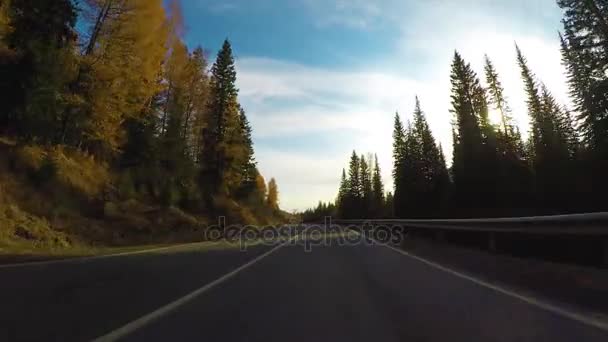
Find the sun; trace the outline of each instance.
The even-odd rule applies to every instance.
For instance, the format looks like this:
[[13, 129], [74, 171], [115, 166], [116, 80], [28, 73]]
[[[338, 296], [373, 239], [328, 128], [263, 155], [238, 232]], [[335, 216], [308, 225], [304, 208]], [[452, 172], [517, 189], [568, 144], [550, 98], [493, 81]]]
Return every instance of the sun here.
[[488, 115], [489, 120], [491, 124], [498, 125], [500, 125], [502, 122], [502, 116], [500, 110], [499, 110], [495, 108], [489, 108]]

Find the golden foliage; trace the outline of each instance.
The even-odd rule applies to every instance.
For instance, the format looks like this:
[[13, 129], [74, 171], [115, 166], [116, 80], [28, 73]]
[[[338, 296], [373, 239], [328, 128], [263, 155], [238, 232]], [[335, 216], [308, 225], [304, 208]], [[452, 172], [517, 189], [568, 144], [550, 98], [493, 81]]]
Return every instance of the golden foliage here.
[[275, 179], [273, 178], [272, 177], [268, 185], [268, 189], [267, 202], [270, 208], [274, 210], [278, 210], [279, 208], [279, 200], [278, 187]]
[[14, 163], [16, 168], [21, 171], [36, 171], [40, 169], [44, 160], [46, 153], [40, 146], [32, 145], [27, 145], [29, 146], [24, 146], [16, 150]]
[[2, 0], [0, 3], [0, 49], [3, 45], [3, 41], [6, 37], [12, 30], [11, 26], [10, 25], [10, 20], [8, 12], [9, 4], [9, 0]]
[[107, 165], [96, 161], [93, 156], [79, 151], [69, 150], [61, 146], [53, 147], [48, 153], [56, 169], [56, 180], [60, 183], [71, 188], [88, 197], [93, 198], [99, 196], [111, 180]]
[[98, 196], [111, 181], [109, 170], [107, 165], [96, 161], [92, 155], [73, 149], [69, 149], [62, 146], [57, 146], [45, 149], [34, 145], [18, 148], [15, 153], [14, 164], [17, 170], [32, 173], [40, 172], [45, 162], [51, 162], [54, 171], [51, 177], [48, 181], [57, 185], [67, 187], [78, 192], [87, 197], [92, 198]]
[[63, 233], [53, 230], [49, 222], [45, 219], [30, 214], [20, 209], [17, 205], [5, 203], [4, 201], [0, 201], [0, 243], [5, 246], [11, 247], [26, 244], [32, 245], [35, 247], [68, 247], [70, 244], [70, 239]]
[[145, 109], [150, 103], [152, 96], [161, 90], [159, 79], [162, 63], [167, 53], [166, 43], [168, 27], [164, 8], [161, 0], [127, 0], [122, 7], [113, 12], [113, 16], [107, 19], [100, 30], [95, 48], [86, 60], [91, 69], [92, 79], [90, 83], [89, 96], [91, 104], [91, 122], [86, 132], [88, 139], [95, 142], [99, 142], [113, 150], [119, 149], [123, 139], [121, 128], [122, 123], [128, 118], [141, 116]]

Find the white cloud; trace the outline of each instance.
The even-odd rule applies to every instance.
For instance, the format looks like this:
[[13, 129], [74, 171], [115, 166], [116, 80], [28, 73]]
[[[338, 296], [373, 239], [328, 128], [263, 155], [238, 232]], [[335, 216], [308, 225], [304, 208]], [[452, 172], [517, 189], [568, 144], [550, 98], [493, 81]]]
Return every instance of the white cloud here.
[[[321, 23], [351, 27], [347, 20], [363, 21], [367, 28], [383, 19], [398, 22], [399, 15], [403, 19], [395, 30], [395, 49], [382, 61], [370, 61], [369, 65], [384, 65], [384, 71], [374, 67], [340, 71], [263, 58], [242, 58], [237, 61], [241, 96], [253, 123], [255, 140], [286, 137], [296, 133], [301, 134], [353, 132], [351, 141], [343, 142], [346, 147], [321, 153], [293, 151], [287, 146], [256, 146], [256, 153], [263, 175], [276, 177], [281, 189], [283, 207], [290, 209], [303, 209], [313, 205], [319, 200], [333, 200], [336, 194], [341, 168], [346, 166], [351, 150], [356, 149], [359, 153], [378, 152], [387, 189], [391, 189], [392, 124], [394, 112], [398, 110], [406, 120], [413, 110], [414, 95], [419, 95], [433, 132], [444, 147], [447, 158], [451, 159], [451, 125], [449, 72], [454, 49], [458, 49], [483, 78], [483, 55], [487, 53], [499, 71], [516, 118], [525, 134], [528, 122], [523, 88], [515, 58], [514, 42], [517, 41], [527, 58], [532, 69], [562, 103], [568, 103], [566, 84], [560, 60], [558, 41], [552, 35], [559, 27], [559, 21], [547, 31], [545, 13], [548, 5], [542, 0], [514, 0], [510, 5], [520, 8], [519, 12], [507, 12], [506, 5], [495, 0], [450, 1], [433, 0], [408, 8], [413, 12], [405, 16], [406, 7], [402, 1], [331, 0], [332, 7], [316, 7], [328, 2], [319, 0], [302, 0], [312, 9], [325, 9], [325, 15], [319, 19]], [[536, 22], [530, 13], [523, 14], [522, 9], [538, 13]]]

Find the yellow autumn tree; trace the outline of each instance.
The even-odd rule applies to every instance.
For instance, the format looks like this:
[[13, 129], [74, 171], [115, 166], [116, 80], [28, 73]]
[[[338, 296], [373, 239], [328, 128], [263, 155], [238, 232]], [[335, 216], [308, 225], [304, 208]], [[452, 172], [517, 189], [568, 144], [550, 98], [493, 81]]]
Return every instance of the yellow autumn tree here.
[[129, 118], [136, 118], [144, 115], [154, 95], [158, 93], [162, 87], [160, 80], [161, 68], [167, 54], [167, 44], [168, 26], [167, 17], [161, 0], [89, 0], [90, 6], [96, 13], [90, 36], [90, 41], [87, 48], [85, 60], [90, 69], [90, 77], [87, 90], [89, 102], [90, 120], [85, 130], [85, 138], [92, 146], [112, 151], [118, 150], [123, 142], [122, 123]]
[[270, 208], [274, 210], [278, 210], [279, 208], [279, 200], [278, 187], [275, 179], [271, 178], [270, 182], [268, 184], [268, 188], [267, 203]]
[[[166, 87], [162, 97], [163, 104], [162, 108], [160, 128], [161, 134], [166, 134], [170, 123], [176, 124], [180, 126], [183, 120], [185, 96], [186, 98], [185, 89], [186, 91], [189, 76], [187, 70], [187, 66], [189, 59], [187, 48], [180, 40], [175, 40], [172, 45], [170, 55], [165, 65], [164, 72], [164, 76]], [[181, 127], [171, 127], [174, 131], [173, 134], [181, 134]]]
[[[169, 12], [169, 34], [170, 54], [165, 67], [165, 83], [167, 87], [163, 97], [165, 101], [161, 115], [161, 131], [164, 131], [170, 120], [170, 116], [178, 115], [179, 130], [175, 131], [184, 142], [184, 150], [193, 161], [200, 155], [201, 141], [201, 133], [203, 121], [203, 114], [206, 110], [208, 86], [207, 62], [202, 49], [197, 47], [191, 55], [183, 41], [184, 26], [180, 2], [176, 0], [170, 0], [167, 5]], [[175, 119], [171, 123], [176, 124]]]

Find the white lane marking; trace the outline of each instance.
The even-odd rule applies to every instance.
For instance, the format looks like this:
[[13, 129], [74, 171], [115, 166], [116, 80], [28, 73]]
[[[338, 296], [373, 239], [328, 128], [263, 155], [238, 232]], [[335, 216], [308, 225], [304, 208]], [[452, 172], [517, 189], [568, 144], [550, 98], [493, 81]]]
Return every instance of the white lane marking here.
[[264, 258], [270, 255], [279, 249], [291, 243], [293, 238], [288, 241], [279, 245], [232, 271], [194, 291], [164, 306], [129, 323], [107, 334], [94, 339], [93, 342], [105, 342], [116, 341], [134, 332], [155, 320], [158, 319], [208, 291], [238, 274], [242, 271], [250, 267]]
[[175, 249], [203, 244], [205, 242], [199, 242], [195, 243], [192, 243], [168, 246], [134, 251], [103, 255], [79, 257], [68, 257], [64, 259], [41, 261], [27, 262], [8, 264], [0, 264], [0, 269], [34, 266], [40, 266], [70, 263], [77, 263], [117, 257], [151, 253], [173, 249]]
[[582, 314], [570, 311], [550, 303], [528, 296], [517, 293], [504, 287], [489, 283], [480, 279], [467, 275], [438, 264], [389, 245], [383, 245], [394, 251], [399, 253], [435, 268], [463, 279], [465, 279], [484, 287], [488, 288], [503, 294], [520, 300], [537, 307], [563, 317], [568, 318], [587, 325], [606, 331], [608, 331], [608, 322], [598, 318], [586, 316]]

